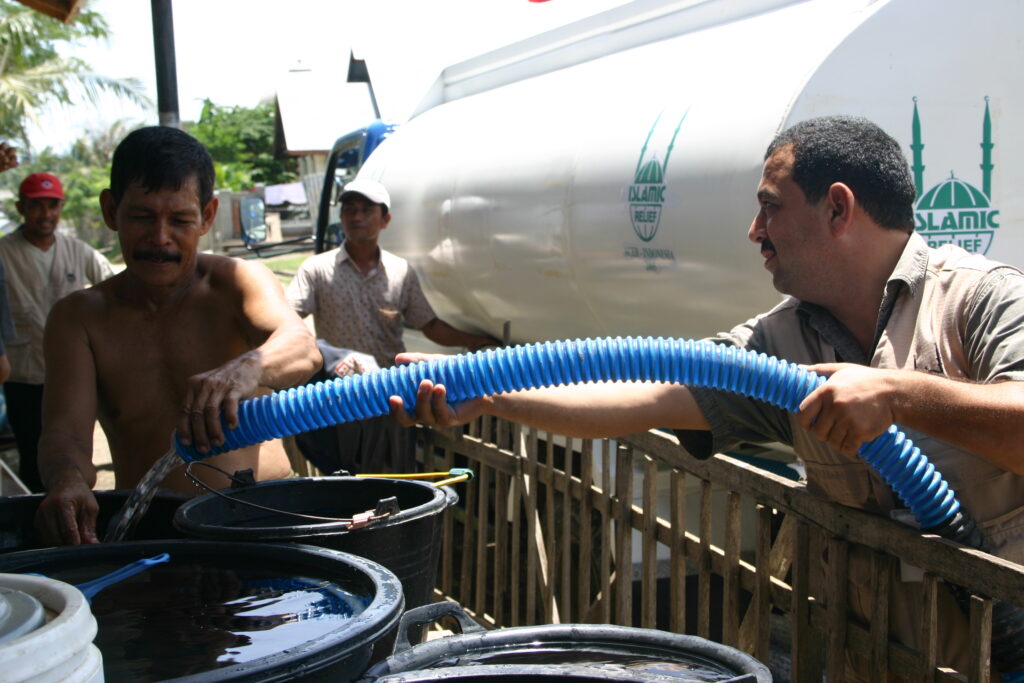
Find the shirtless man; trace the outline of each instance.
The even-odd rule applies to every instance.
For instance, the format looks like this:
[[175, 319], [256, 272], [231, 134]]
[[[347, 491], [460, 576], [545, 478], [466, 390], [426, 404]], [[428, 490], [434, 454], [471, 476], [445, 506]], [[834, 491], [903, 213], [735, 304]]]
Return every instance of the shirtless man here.
[[[43, 345], [51, 384], [45, 390], [43, 435], [40, 441], [40, 471], [48, 493], [37, 514], [37, 528], [49, 541], [70, 544], [97, 542], [95, 524], [98, 507], [91, 490], [97, 476], [91, 453], [93, 426], [97, 416], [109, 442], [118, 488], [132, 487], [169, 448], [174, 430], [201, 453], [224, 442], [220, 419], [222, 411], [229, 429], [237, 425], [238, 400], [305, 382], [322, 363], [313, 336], [290, 307], [275, 276], [262, 265], [198, 252], [199, 238], [211, 228], [219, 202], [213, 196], [214, 171], [209, 154], [199, 142], [182, 131], [167, 127], [151, 127], [132, 132], [114, 151], [110, 188], [101, 193], [100, 202], [106, 225], [117, 232], [127, 269], [102, 283], [59, 300], [49, 316]], [[218, 455], [208, 461], [228, 472], [250, 467], [259, 481], [287, 476], [291, 468], [279, 441]], [[179, 467], [162, 482], [165, 487], [192, 492], [196, 490]], [[206, 467], [197, 473], [213, 487], [225, 487], [227, 479]]]

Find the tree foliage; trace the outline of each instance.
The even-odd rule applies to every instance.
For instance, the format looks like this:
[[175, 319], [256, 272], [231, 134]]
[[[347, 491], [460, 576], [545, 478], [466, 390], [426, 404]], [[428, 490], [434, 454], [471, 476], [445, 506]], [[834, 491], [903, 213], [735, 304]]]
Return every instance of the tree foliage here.
[[57, 47], [62, 44], [79, 44], [83, 41], [105, 39], [109, 29], [101, 15], [87, 8], [83, 9], [72, 22], [66, 24], [10, 0], [0, 0], [0, 136], [18, 141], [28, 147], [27, 122], [35, 121], [39, 111], [49, 104], [78, 105], [83, 99], [95, 104], [101, 92], [110, 92], [145, 106], [152, 104], [143, 94], [141, 83], [136, 79], [115, 79], [95, 73], [88, 64], [78, 58], [61, 56]]
[[[15, 140], [21, 166], [0, 175], [1, 209], [13, 223], [21, 222], [15, 208], [19, 183], [29, 174], [40, 170], [56, 174], [63, 182], [66, 198], [61, 224], [98, 248], [117, 249], [116, 235], [105, 226], [99, 209], [98, 194], [109, 185], [110, 160], [116, 145], [134, 127], [121, 120], [107, 130], [88, 133], [75, 142], [65, 154], [46, 149], [34, 153], [27, 135], [28, 126], [43, 108], [56, 103], [73, 107], [96, 101], [101, 92], [109, 92], [145, 106], [152, 106], [136, 79], [115, 79], [95, 73], [79, 58], [60, 56], [63, 47], [108, 37], [108, 26], [101, 15], [85, 7], [67, 25], [11, 0], [0, 0], [0, 139]], [[270, 102], [253, 107], [220, 106], [206, 99], [199, 121], [182, 126], [208, 147], [215, 162], [218, 189], [245, 190], [257, 185], [290, 182], [296, 178], [297, 162], [293, 159], [278, 160], [273, 157], [274, 109]]]
[[262, 103], [253, 108], [238, 106], [220, 106], [206, 98], [198, 122], [185, 125], [186, 130], [206, 146], [215, 162], [218, 188], [234, 190], [246, 190], [255, 186], [292, 182], [297, 177], [297, 162], [294, 158], [276, 159], [273, 154], [275, 115], [273, 103]]

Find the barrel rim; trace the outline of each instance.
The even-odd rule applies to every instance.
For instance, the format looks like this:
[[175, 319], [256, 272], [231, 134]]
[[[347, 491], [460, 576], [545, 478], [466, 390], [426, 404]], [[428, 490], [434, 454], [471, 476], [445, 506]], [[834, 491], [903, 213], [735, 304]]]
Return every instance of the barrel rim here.
[[208, 681], [257, 679], [263, 681], [291, 680], [300, 672], [319, 670], [360, 654], [360, 649], [365, 649], [365, 656], [356, 673], [362, 670], [369, 658], [372, 645], [394, 627], [404, 609], [404, 597], [398, 577], [385, 567], [368, 559], [333, 549], [298, 543], [233, 542], [229, 546], [219, 542], [191, 539], [171, 539], [27, 550], [0, 555], [0, 570], [7, 572], [27, 571], [48, 561], [67, 560], [87, 555], [94, 560], [109, 559], [126, 560], [125, 555], [141, 557], [167, 551], [174, 557], [201, 557], [205, 553], [235, 561], [256, 557], [281, 557], [285, 561], [296, 564], [308, 563], [311, 569], [331, 563], [339, 563], [365, 576], [373, 586], [374, 596], [365, 609], [338, 628], [287, 650], [269, 654], [246, 662], [217, 668], [169, 680]]
[[[501, 628], [489, 631], [455, 635], [420, 644], [377, 663], [366, 672], [365, 680], [372, 680], [387, 675], [426, 670], [445, 661], [467, 654], [493, 652], [529, 644], [555, 644], [603, 646], [614, 648], [635, 647], [640, 637], [643, 644], [651, 649], [673, 650], [686, 655], [698, 656], [735, 670], [737, 674], [754, 674], [759, 683], [769, 683], [773, 680], [767, 666], [748, 654], [732, 647], [693, 635], [675, 633], [654, 629], [606, 624], [589, 624], [572, 623]], [[471, 667], [482, 671], [492, 664]]]
[[395, 479], [384, 477], [307, 477], [265, 481], [230, 491], [231, 496], [259, 496], [265, 492], [311, 484], [326, 485], [342, 483], [349, 484], [364, 484], [368, 482], [385, 482], [409, 488], [418, 488], [432, 492], [430, 500], [410, 508], [404, 509], [380, 524], [374, 524], [350, 531], [347, 522], [336, 522], [267, 526], [236, 526], [203, 522], [190, 519], [189, 515], [206, 506], [228, 505], [222, 498], [212, 493], [198, 496], [176, 508], [172, 523], [178, 530], [195, 537], [210, 539], [223, 539], [227, 533], [233, 538], [246, 539], [272, 539], [276, 540], [318, 537], [328, 535], [369, 533], [375, 529], [409, 522], [438, 513], [454, 505], [458, 500], [458, 495], [450, 486], [436, 487], [429, 483], [415, 480]]

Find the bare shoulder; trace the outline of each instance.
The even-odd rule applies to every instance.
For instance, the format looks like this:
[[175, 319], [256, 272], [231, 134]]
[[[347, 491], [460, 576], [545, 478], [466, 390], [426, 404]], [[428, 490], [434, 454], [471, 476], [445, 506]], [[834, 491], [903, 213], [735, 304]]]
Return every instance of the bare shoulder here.
[[123, 277], [123, 273], [118, 273], [104, 281], [85, 289], [77, 290], [57, 301], [52, 308], [49, 316], [49, 320], [60, 320], [84, 322], [97, 318], [109, 310], [115, 299], [115, 295]]
[[216, 288], [241, 289], [258, 282], [277, 281], [271, 270], [261, 263], [225, 256], [204, 253], [198, 256], [197, 268], [200, 274], [208, 279], [211, 285]]

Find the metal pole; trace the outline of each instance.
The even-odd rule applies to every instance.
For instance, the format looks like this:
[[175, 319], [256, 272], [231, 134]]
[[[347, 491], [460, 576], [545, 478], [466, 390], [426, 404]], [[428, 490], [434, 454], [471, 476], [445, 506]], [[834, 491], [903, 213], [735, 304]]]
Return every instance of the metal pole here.
[[172, 0], [151, 0], [155, 63], [157, 82], [157, 92], [159, 119], [159, 125], [180, 128], [173, 29]]

